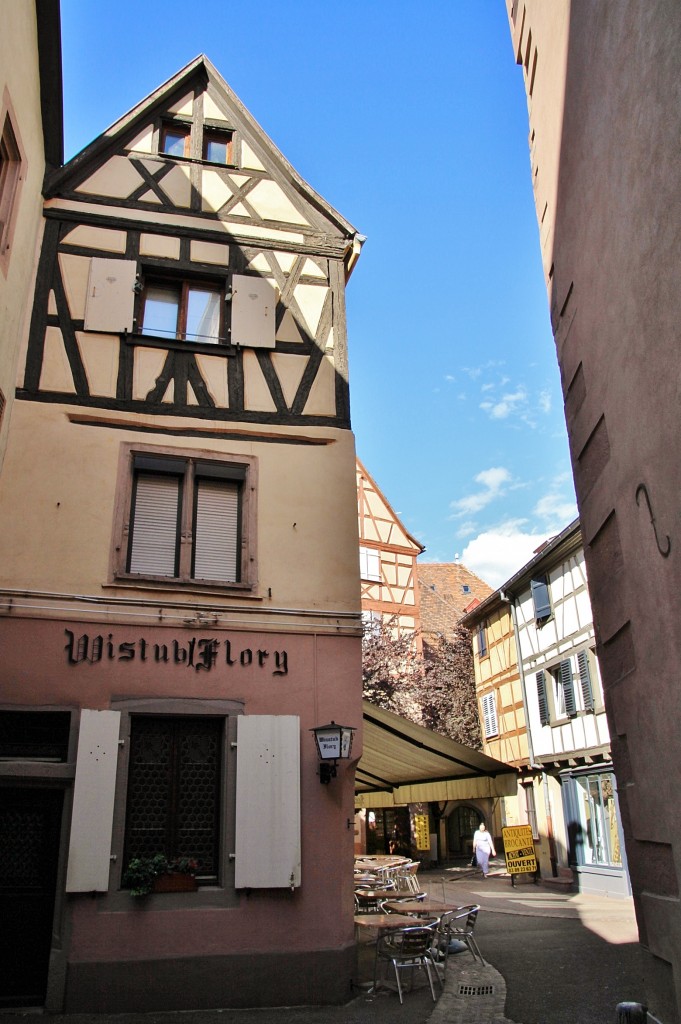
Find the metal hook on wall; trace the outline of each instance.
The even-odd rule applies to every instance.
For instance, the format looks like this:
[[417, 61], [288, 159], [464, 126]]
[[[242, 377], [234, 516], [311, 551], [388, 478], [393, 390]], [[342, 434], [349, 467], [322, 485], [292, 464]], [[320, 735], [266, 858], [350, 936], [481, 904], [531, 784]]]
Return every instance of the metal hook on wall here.
[[666, 534], [666, 549], [662, 548], [658, 535], [655, 518], [647, 488], [645, 484], [640, 483], [636, 490], [636, 504], [640, 507], [639, 497], [642, 492], [644, 494], [650, 517], [651, 525], [652, 525], [658, 550], [663, 558], [667, 558], [671, 550], [671, 538]]

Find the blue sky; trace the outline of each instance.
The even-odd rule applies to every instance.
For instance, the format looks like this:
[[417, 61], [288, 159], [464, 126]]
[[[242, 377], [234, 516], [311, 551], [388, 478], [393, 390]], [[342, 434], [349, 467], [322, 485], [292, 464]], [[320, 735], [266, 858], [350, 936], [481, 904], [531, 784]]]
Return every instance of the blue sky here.
[[298, 172], [368, 239], [347, 290], [352, 417], [358, 454], [408, 529], [426, 548], [422, 561], [461, 561], [496, 587], [523, 565], [537, 546], [576, 516], [559, 378], [543, 280], [529, 166], [527, 113], [521, 72], [514, 62], [503, 0], [372, 0], [325, 3], [315, 0], [238, 4], [230, 0], [201, 0], [190, 5], [173, 0], [117, 0], [116, 4], [62, 0], [66, 158], [70, 157], [202, 51], [209, 58]]

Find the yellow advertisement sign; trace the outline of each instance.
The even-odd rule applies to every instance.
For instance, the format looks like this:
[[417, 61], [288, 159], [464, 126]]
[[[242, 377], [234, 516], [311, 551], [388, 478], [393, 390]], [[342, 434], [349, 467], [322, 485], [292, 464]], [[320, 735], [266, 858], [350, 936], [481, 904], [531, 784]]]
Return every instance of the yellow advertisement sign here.
[[502, 836], [504, 844], [506, 867], [509, 874], [532, 873], [537, 871], [537, 866], [531, 826], [529, 825], [502, 827]]
[[414, 830], [417, 850], [427, 850], [430, 848], [429, 827], [429, 819], [428, 815], [416, 814], [414, 817]]

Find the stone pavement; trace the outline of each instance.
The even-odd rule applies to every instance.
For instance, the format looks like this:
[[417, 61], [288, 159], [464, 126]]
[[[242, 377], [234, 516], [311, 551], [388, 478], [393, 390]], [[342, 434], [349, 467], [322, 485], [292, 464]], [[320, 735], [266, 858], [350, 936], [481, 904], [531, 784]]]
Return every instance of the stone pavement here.
[[[402, 1024], [614, 1024], [617, 1003], [627, 1000], [641, 1001], [642, 972], [632, 899], [609, 899], [566, 891], [545, 879], [537, 885], [525, 881], [513, 888], [507, 873], [494, 865], [487, 880], [469, 868], [438, 869], [418, 874], [422, 885], [432, 898], [463, 905], [475, 903], [482, 905], [475, 932], [487, 963], [478, 964], [467, 950], [449, 957], [445, 990], [434, 1005], [427, 983], [419, 979], [400, 1007], [396, 993], [386, 988], [375, 994], [368, 991], [373, 974], [373, 947], [365, 942], [360, 948], [357, 996], [344, 1006], [293, 1007], [240, 1010], [193, 1011], [111, 1015], [51, 1015], [49, 1024], [394, 1024], [398, 1020]], [[19, 1017], [31, 1016], [27, 1024], [34, 1024], [36, 1015], [17, 1012], [0, 1012], [0, 1024], [16, 1024]]]
[[[638, 973], [640, 951], [632, 899], [616, 899], [574, 892], [549, 879], [535, 884], [527, 878], [513, 887], [505, 870], [494, 868], [486, 880], [473, 870], [456, 868], [424, 873], [423, 884], [433, 897], [463, 905], [476, 902], [482, 907], [475, 930], [484, 954], [495, 962], [482, 965], [465, 952], [450, 959], [445, 990], [429, 1018], [428, 1024], [521, 1024], [506, 1017], [508, 985], [515, 987], [514, 1003], [530, 1014], [526, 1021], [590, 1021], [606, 1024], [615, 1020], [617, 1002], [641, 998], [642, 970]], [[546, 981], [552, 965], [573, 976]], [[512, 915], [515, 920], [505, 926], [495, 915]], [[548, 938], [554, 933], [563, 938], [556, 947]], [[609, 968], [616, 981], [608, 987], [607, 974]]]

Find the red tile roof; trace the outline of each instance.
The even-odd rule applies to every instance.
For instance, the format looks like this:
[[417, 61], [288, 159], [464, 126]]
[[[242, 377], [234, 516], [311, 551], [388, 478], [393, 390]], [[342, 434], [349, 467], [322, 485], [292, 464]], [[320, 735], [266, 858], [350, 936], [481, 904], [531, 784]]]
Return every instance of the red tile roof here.
[[476, 602], [480, 602], [493, 593], [493, 589], [479, 577], [460, 563], [417, 563], [417, 574], [419, 586], [421, 627], [424, 634], [433, 633], [450, 634], [460, 619]]

